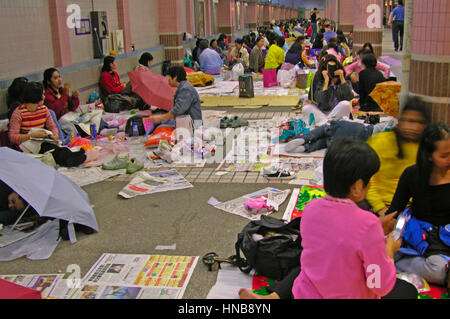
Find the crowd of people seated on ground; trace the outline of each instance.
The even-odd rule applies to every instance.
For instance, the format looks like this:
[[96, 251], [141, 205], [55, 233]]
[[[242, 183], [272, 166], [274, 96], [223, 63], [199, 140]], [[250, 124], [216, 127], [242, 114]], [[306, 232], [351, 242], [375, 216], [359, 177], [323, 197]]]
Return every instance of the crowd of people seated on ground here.
[[[366, 125], [342, 120], [350, 117], [355, 93], [359, 95], [359, 106], [361, 111], [382, 111], [370, 95], [376, 85], [389, 79], [389, 69], [378, 60], [370, 43], [366, 43], [350, 64], [343, 65], [352, 48], [351, 33], [347, 39], [340, 30], [334, 31], [328, 21], [319, 21], [316, 16], [315, 24], [305, 20], [293, 20], [283, 24], [263, 27], [231, 43], [224, 34], [216, 40], [198, 39], [192, 54], [199, 70], [211, 75], [219, 75], [224, 66], [230, 69], [241, 62], [246, 72], [275, 73], [287, 62], [300, 68], [318, 67], [309, 89], [309, 102], [303, 106], [302, 113], [308, 119], [312, 114], [316, 128], [306, 135], [296, 136], [286, 145], [286, 151], [309, 152], [328, 147], [323, 166], [325, 198], [311, 202], [304, 210], [301, 227], [302, 245], [301, 267], [296, 268], [274, 288], [270, 298], [416, 298], [417, 292], [413, 286], [395, 277], [396, 272], [409, 272], [417, 274], [433, 284], [448, 286], [449, 236], [446, 226], [450, 224], [450, 202], [447, 196], [450, 190], [450, 139], [448, 126], [441, 123], [430, 124], [430, 115], [423, 101], [417, 98], [408, 99], [395, 122]], [[83, 150], [73, 152], [57, 143], [63, 135], [57, 121], [69, 112], [76, 111], [80, 104], [79, 91], [64, 83], [58, 70], [51, 68], [44, 71], [42, 83], [31, 82], [22, 77], [14, 80], [8, 90], [9, 138], [15, 148], [32, 139], [46, 139], [38, 148], [39, 153], [51, 151], [57, 164], [69, 167], [81, 165], [89, 155]], [[158, 124], [183, 115], [190, 115], [192, 120], [202, 120], [201, 105], [198, 93], [188, 81], [184, 67], [170, 67], [167, 72], [168, 84], [176, 89], [173, 109], [169, 112], [153, 116], [153, 123]], [[99, 82], [103, 97], [126, 92], [127, 84], [120, 79], [116, 57], [108, 56], [104, 60]], [[408, 206], [417, 225], [403, 241], [394, 239], [391, 233], [397, 216]], [[381, 267], [380, 286], [372, 288], [366, 285], [367, 266], [375, 263]], [[154, 57], [149, 53], [143, 53], [135, 71], [148, 71]], [[304, 48], [308, 42], [311, 49], [320, 49], [317, 66], [313, 66]], [[239, 293], [242, 298], [260, 297], [243, 288]], [[425, 238], [415, 229], [431, 229]], [[289, 38], [294, 38], [288, 49], [285, 44]], [[417, 254], [407, 254], [406, 246]]]

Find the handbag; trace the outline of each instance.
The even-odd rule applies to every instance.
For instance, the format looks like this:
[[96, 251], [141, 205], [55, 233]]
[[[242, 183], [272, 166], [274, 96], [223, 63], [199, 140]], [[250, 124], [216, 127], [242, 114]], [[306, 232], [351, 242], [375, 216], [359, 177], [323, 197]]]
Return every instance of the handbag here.
[[[235, 245], [236, 255], [238, 264], [247, 265], [239, 267], [242, 272], [248, 273], [253, 269], [260, 275], [265, 276], [274, 280], [281, 280], [294, 268], [300, 266], [300, 257], [302, 249], [301, 245], [300, 226], [301, 216], [288, 223], [282, 220], [263, 215], [260, 220], [249, 222], [238, 235], [238, 239]], [[245, 258], [240, 257], [240, 251], [244, 254]]]

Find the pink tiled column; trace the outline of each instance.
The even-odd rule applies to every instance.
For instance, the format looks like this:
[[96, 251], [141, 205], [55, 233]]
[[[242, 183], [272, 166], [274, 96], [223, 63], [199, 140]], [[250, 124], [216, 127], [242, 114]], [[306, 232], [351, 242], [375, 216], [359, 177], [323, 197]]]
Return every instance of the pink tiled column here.
[[410, 93], [422, 97], [429, 107], [434, 121], [441, 121], [450, 124], [450, 27], [448, 23], [450, 20], [450, 2], [447, 0], [415, 0], [413, 9], [412, 40], [410, 71], [409, 88]]
[[277, 20], [280, 21], [282, 20], [281, 15], [281, 10], [282, 8], [281, 7], [277, 7]]
[[222, 33], [226, 35], [232, 40], [234, 32], [233, 22], [234, 6], [234, 1], [232, 0], [219, 0], [218, 6], [219, 14], [218, 20], [218, 25], [219, 33]]
[[67, 21], [68, 17], [66, 10], [67, 10], [67, 5], [66, 0], [49, 0], [49, 7], [51, 24], [53, 49], [55, 66], [67, 66], [72, 64], [71, 47], [70, 42], [69, 29], [67, 25]]
[[262, 21], [264, 26], [269, 26], [271, 21], [271, 6], [267, 5], [262, 5], [263, 7], [263, 19]]
[[[353, 17], [354, 21], [354, 33], [353, 37], [354, 41], [353, 51], [355, 52], [359, 50], [366, 42], [370, 42], [372, 44], [374, 51], [377, 56], [380, 56], [382, 52], [383, 28], [383, 0], [354, 0], [354, 13]], [[368, 8], [377, 8], [376, 10], [370, 11], [368, 13]]]
[[246, 18], [249, 25], [249, 27], [251, 30], [255, 30], [257, 26], [257, 19], [258, 11], [257, 13], [258, 8], [256, 3], [250, 2], [247, 7], [247, 16]]
[[130, 24], [129, 5], [129, 0], [117, 0], [118, 19], [119, 29], [123, 29], [124, 41], [124, 48], [127, 53], [132, 51], [131, 42], [131, 28]]
[[183, 43], [182, 44], [184, 31], [182, 24], [182, 16], [185, 12], [182, 12], [182, 0], [158, 0], [159, 29], [160, 39], [160, 43], [165, 46], [165, 59], [170, 61], [176, 65], [183, 65], [184, 52]]
[[339, 0], [339, 29], [341, 29], [346, 35], [351, 32], [353, 32], [354, 25], [353, 21], [354, 15], [354, 8], [353, 4], [354, 0]]
[[241, 30], [245, 28], [245, 3], [242, 1], [240, 1], [240, 8], [239, 25], [239, 29], [241, 29]]
[[195, 32], [194, 19], [194, 14], [193, 1], [191, 0], [185, 0], [186, 4], [186, 32], [192, 34], [193, 36]]
[[212, 30], [211, 11], [211, 4], [212, 0], [206, 0], [204, 1], [204, 5], [205, 15], [204, 13], [205, 21], [205, 32], [206, 36], [210, 35], [212, 34]]

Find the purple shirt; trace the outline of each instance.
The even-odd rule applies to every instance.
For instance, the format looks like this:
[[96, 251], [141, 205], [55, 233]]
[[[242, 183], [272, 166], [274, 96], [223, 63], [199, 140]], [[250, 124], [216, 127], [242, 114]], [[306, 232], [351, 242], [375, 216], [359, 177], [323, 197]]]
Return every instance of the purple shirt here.
[[[304, 209], [300, 229], [302, 236], [301, 272], [294, 282], [292, 293], [296, 299], [376, 299], [389, 293], [392, 289], [396, 281], [396, 270], [393, 262], [386, 254], [384, 234], [380, 220], [370, 212], [361, 209], [353, 202], [347, 199], [337, 199], [327, 195], [321, 199], [315, 199], [308, 203]], [[378, 278], [374, 275], [378, 273]]]

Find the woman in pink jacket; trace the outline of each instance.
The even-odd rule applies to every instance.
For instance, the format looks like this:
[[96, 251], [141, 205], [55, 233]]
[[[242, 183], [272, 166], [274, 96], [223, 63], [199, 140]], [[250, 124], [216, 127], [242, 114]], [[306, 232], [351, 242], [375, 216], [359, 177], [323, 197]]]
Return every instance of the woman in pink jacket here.
[[[362, 58], [363, 59], [365, 54], [367, 54], [374, 53], [364, 48], [360, 50], [359, 50], [357, 54], [358, 54], [358, 60], [349, 65], [345, 66], [344, 69], [347, 75], [353, 83], [357, 83], [359, 80], [359, 74], [365, 67], [362, 62]], [[388, 79], [390, 75], [390, 71], [389, 68], [379, 62], [377, 62], [376, 69], [384, 73], [385, 78]]]
[[[386, 240], [382, 224], [379, 218], [370, 212], [359, 208], [356, 203], [365, 198], [371, 177], [379, 170], [380, 163], [377, 154], [365, 143], [361, 143], [350, 137], [342, 137], [335, 140], [328, 150], [323, 163], [324, 187], [327, 194], [324, 198], [311, 200], [304, 209], [300, 227], [300, 233], [302, 237], [302, 251], [300, 261], [301, 269], [293, 269], [289, 275], [280, 282], [281, 288], [273, 289], [270, 298], [323, 299], [364, 299], [395, 298], [417, 298], [417, 289], [410, 284], [396, 278], [396, 269], [394, 263], [394, 253], [400, 248], [401, 240], [394, 240], [391, 233]], [[254, 298], [251, 292], [245, 289], [239, 292], [241, 298]], [[290, 280], [292, 289], [288, 291]]]

